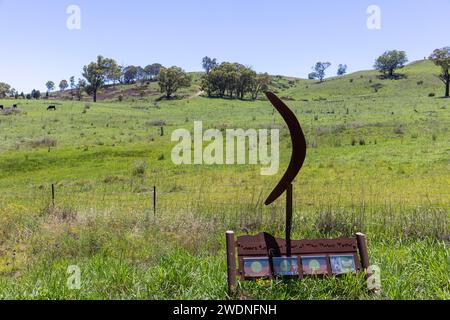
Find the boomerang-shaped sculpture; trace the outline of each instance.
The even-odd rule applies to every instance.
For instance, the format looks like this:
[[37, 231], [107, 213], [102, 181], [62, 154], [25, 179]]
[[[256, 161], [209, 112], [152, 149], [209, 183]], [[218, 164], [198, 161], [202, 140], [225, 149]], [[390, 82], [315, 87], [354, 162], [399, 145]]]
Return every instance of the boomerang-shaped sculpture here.
[[286, 172], [278, 184], [267, 199], [265, 205], [270, 205], [286, 192], [286, 256], [291, 256], [292, 249], [291, 242], [291, 233], [293, 213], [293, 182], [300, 171], [306, 158], [306, 153], [307, 149], [306, 140], [300, 124], [295, 114], [274, 94], [268, 91], [266, 95], [269, 100], [281, 115], [288, 126], [290, 132], [292, 143], [292, 154], [289, 166]]
[[281, 180], [272, 192], [266, 201], [265, 205], [270, 205], [286, 192], [293, 182], [303, 166], [306, 156], [307, 149], [306, 140], [300, 124], [295, 114], [274, 94], [267, 91], [266, 95], [269, 100], [281, 115], [289, 128], [292, 142], [292, 154], [290, 163], [288, 168]]

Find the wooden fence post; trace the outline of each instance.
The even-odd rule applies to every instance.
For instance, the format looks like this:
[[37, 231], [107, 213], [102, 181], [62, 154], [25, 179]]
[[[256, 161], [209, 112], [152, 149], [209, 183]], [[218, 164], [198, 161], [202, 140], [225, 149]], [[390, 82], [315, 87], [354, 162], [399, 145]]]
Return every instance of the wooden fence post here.
[[226, 234], [226, 239], [227, 261], [228, 283], [228, 292], [230, 296], [234, 294], [234, 292], [236, 285], [236, 256], [235, 249], [236, 251], [234, 232], [232, 231], [227, 231]]

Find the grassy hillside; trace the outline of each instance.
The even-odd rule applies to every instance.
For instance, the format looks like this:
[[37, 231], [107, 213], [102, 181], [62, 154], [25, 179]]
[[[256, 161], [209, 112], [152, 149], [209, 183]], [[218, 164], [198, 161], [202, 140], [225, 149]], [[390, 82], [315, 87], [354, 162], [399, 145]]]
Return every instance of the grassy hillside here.
[[[264, 99], [253, 102], [200, 97], [195, 82], [191, 89], [181, 93], [185, 99], [157, 102], [156, 84], [151, 84], [144, 95], [124, 96], [124, 102], [118, 102], [118, 94], [128, 94], [134, 87], [116, 87], [114, 93], [103, 93], [107, 99], [98, 103], [58, 100], [56, 112], [46, 111], [46, 101], [19, 101], [19, 111], [13, 115], [0, 114], [0, 128], [3, 137], [0, 141], [0, 298], [36, 298], [227, 299], [224, 232], [230, 228], [241, 234], [267, 231], [282, 236], [284, 228], [284, 200], [269, 208], [261, 205], [287, 165], [290, 154], [289, 136], [281, 118]], [[433, 75], [439, 71], [430, 62], [424, 61], [409, 65], [401, 71], [405, 76], [398, 80], [380, 80], [376, 71], [361, 72], [321, 82], [280, 77], [276, 79], [273, 88], [296, 113], [304, 128], [309, 146], [307, 162], [295, 184], [295, 205], [294, 238], [348, 236], [357, 231], [367, 232], [372, 263], [382, 267], [383, 299], [449, 299], [450, 181], [450, 100], [440, 98], [443, 91], [442, 83]], [[205, 128], [282, 128], [282, 168], [276, 177], [263, 177], [256, 166], [176, 166], [172, 164], [170, 134], [177, 128], [192, 129], [194, 120], [203, 120]], [[265, 299], [369, 299], [362, 276], [335, 279], [309, 280], [302, 282], [267, 282], [242, 284], [239, 297]], [[82, 271], [82, 290], [67, 290], [68, 265], [78, 265]], [[153, 215], [153, 185], [158, 189], [157, 213]], [[51, 205], [51, 183], [56, 184], [56, 205]], [[13, 101], [0, 101], [9, 106]]]
[[[133, 100], [145, 98], [155, 100], [159, 99], [162, 95], [158, 83], [153, 81], [143, 82], [139, 82], [127, 85], [123, 84], [109, 85], [99, 90], [98, 95], [98, 101], [114, 101]], [[202, 73], [194, 72], [189, 74], [192, 79], [192, 85], [188, 88], [183, 88], [177, 92], [177, 98], [188, 98], [198, 94]], [[76, 92], [69, 89], [64, 91], [59, 91], [51, 93], [48, 100], [52, 101], [65, 100], [72, 100], [72, 94]], [[83, 92], [82, 100], [87, 102], [93, 99]]]

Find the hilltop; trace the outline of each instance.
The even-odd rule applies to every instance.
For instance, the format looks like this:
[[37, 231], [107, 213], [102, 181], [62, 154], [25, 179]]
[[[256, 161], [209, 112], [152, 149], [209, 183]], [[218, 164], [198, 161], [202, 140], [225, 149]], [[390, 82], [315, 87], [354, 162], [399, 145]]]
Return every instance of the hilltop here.
[[[316, 80], [310, 80], [281, 75], [273, 76], [270, 90], [278, 94], [286, 100], [299, 101], [322, 99], [339, 99], [350, 96], [361, 96], [372, 95], [377, 93], [401, 95], [413, 91], [417, 94], [422, 95], [434, 94], [436, 96], [440, 96], [443, 89], [442, 84], [436, 76], [440, 70], [429, 60], [419, 60], [411, 63], [399, 70], [400, 79], [396, 80], [383, 79], [378, 71], [374, 70], [360, 71], [338, 77], [332, 77], [321, 83]], [[137, 100], [142, 99], [158, 100], [161, 96], [157, 82], [146, 82], [127, 85], [120, 84], [114, 85], [109, 85], [99, 91], [99, 101], [115, 101], [131, 99]], [[195, 97], [200, 91], [200, 80], [204, 73], [200, 72], [190, 73], [193, 80], [191, 88], [181, 89], [178, 94], [179, 98]], [[70, 89], [63, 92], [59, 91], [51, 93], [50, 100], [71, 100], [71, 94]], [[85, 94], [82, 101], [91, 101], [90, 97]]]

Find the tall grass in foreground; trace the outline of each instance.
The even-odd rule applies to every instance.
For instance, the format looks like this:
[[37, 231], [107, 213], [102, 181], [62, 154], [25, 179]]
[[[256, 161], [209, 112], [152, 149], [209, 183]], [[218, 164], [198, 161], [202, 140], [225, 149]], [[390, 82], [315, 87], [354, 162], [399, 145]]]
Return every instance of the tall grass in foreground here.
[[[254, 233], [264, 230], [283, 237], [284, 213], [281, 207], [268, 209], [261, 205], [245, 204], [214, 205], [204, 201], [194, 201], [183, 206], [178, 203], [163, 203], [156, 218], [145, 209], [117, 207], [99, 210], [93, 208], [73, 207], [60, 202], [57, 206], [46, 205], [36, 206], [36, 211], [23, 211], [22, 207], [0, 209], [0, 232], [3, 242], [0, 264], [0, 298], [29, 299], [275, 299], [450, 299], [448, 275], [450, 271], [448, 244], [449, 216], [447, 212], [421, 206], [407, 211], [400, 206], [369, 208], [364, 205], [338, 208], [325, 205], [295, 211], [294, 238], [351, 236], [357, 231], [366, 232], [369, 238], [369, 247], [372, 263], [381, 266], [383, 289], [381, 297], [373, 297], [368, 294], [362, 276], [325, 279], [308, 279], [304, 281], [283, 281], [242, 283], [237, 297], [227, 297], [225, 254], [223, 237], [226, 230], [233, 229], [239, 234]], [[66, 284], [68, 279], [67, 268], [70, 264], [80, 266], [82, 273], [82, 286], [80, 290], [69, 290]]]

